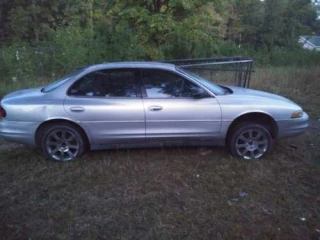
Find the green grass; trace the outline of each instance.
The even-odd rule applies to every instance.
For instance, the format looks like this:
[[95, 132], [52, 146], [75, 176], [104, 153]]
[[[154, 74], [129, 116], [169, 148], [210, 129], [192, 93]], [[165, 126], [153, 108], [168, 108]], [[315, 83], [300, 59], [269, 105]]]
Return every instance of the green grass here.
[[0, 79], [1, 80], [0, 97], [4, 96], [4, 95], [13, 91], [29, 88], [32, 88], [44, 86], [45, 86], [59, 78], [55, 77], [29, 77], [25, 76], [20, 78], [15, 79], [7, 78]]
[[[224, 148], [214, 148], [212, 153], [203, 156], [198, 148], [181, 148], [118, 150], [87, 153], [82, 160], [61, 164], [45, 160], [40, 152], [22, 147], [1, 151], [0, 171], [1, 201], [0, 234], [7, 239], [33, 238], [38, 239], [158, 239], [314, 239], [318, 236], [316, 230], [320, 221], [319, 202], [320, 191], [319, 186], [320, 167], [314, 164], [313, 157], [319, 157], [319, 145], [310, 148], [311, 132], [295, 139], [279, 142], [270, 156], [261, 161], [249, 162], [231, 158]], [[244, 199], [238, 196], [240, 191], [245, 191], [247, 195]], [[293, 144], [298, 145], [297, 150], [289, 146]], [[299, 217], [305, 217], [308, 221], [302, 222]]]
[[310, 114], [312, 118], [320, 118], [320, 110], [319, 106], [320, 100], [320, 66], [313, 66], [311, 67], [281, 67], [259, 68], [256, 71], [253, 76], [251, 87], [257, 89], [263, 90], [282, 95], [289, 98], [293, 100], [299, 104]]
[[[214, 148], [204, 155], [202, 149], [194, 148], [173, 148], [120, 150], [89, 152], [80, 160], [62, 164], [46, 160], [38, 150], [0, 141], [0, 235], [2, 239], [170, 239], [317, 239], [320, 235], [317, 231], [320, 227], [320, 122], [314, 121], [312, 128], [304, 135], [290, 139], [278, 141], [270, 155], [261, 161], [249, 162], [231, 158], [225, 148]], [[296, 69], [288, 68], [257, 69], [252, 83], [253, 87], [285, 95], [296, 101], [309, 111], [313, 117], [319, 116], [319, 69]], [[242, 190], [248, 195], [242, 198], [238, 195]], [[301, 221], [302, 216], [307, 221]]]

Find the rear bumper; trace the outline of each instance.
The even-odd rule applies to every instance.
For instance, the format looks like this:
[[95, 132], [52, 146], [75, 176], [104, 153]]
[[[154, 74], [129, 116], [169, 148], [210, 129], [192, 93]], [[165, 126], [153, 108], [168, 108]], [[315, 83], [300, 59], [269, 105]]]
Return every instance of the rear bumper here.
[[4, 119], [0, 119], [0, 138], [2, 138], [9, 141], [28, 145], [32, 145], [34, 146], [36, 145], [35, 140], [35, 134], [36, 130], [40, 124], [41, 123], [30, 122], [26, 122], [8, 121]]
[[303, 133], [307, 130], [309, 125], [308, 124], [309, 119], [308, 114], [304, 112], [302, 117], [301, 118], [278, 121], [277, 122], [279, 131], [278, 136], [280, 138], [286, 138], [295, 136], [299, 135]]

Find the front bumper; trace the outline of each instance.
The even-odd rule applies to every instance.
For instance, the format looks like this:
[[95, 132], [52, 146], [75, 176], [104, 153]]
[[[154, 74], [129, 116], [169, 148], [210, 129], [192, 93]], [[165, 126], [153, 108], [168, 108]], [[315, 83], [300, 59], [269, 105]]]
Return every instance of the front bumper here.
[[304, 112], [302, 117], [300, 118], [285, 120], [277, 121], [279, 131], [278, 136], [280, 138], [286, 138], [291, 137], [302, 134], [303, 133], [307, 130], [309, 125], [308, 123], [309, 119], [308, 114]]
[[28, 145], [32, 145], [34, 146], [36, 145], [35, 140], [35, 134], [36, 130], [40, 124], [41, 123], [29, 122], [8, 121], [4, 119], [0, 119], [0, 138], [2, 138], [9, 141]]

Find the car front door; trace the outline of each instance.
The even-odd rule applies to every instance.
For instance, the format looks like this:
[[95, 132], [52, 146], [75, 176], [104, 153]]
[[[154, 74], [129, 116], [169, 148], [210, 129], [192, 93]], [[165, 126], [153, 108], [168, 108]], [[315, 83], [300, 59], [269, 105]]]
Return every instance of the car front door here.
[[145, 115], [140, 92], [137, 83], [137, 71], [134, 69], [111, 69], [109, 70], [101, 70], [90, 73], [74, 83], [68, 91], [64, 104], [65, 109], [71, 118], [77, 121], [90, 133], [93, 144], [100, 145], [126, 144], [135, 143], [137, 144], [145, 142]]
[[176, 73], [167, 70], [151, 69], [142, 69], [140, 74], [141, 78], [143, 93], [143, 103], [146, 116], [146, 137], [147, 141], [164, 142], [183, 142], [195, 140], [211, 140], [218, 136], [221, 130], [221, 110], [216, 98], [208, 94], [203, 88], [191, 81]]

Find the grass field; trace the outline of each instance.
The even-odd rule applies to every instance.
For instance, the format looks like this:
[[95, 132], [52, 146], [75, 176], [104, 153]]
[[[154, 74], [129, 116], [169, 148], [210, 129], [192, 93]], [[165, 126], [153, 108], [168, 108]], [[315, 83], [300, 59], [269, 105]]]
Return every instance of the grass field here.
[[319, 239], [320, 232], [320, 123], [317, 119], [320, 115], [320, 68], [303, 69], [285, 68], [257, 69], [252, 84], [253, 88], [266, 90], [287, 96], [299, 103], [309, 112], [313, 119], [311, 127], [307, 133], [296, 138], [278, 141], [272, 153], [263, 160], [251, 162], [231, 158], [225, 148], [175, 148], [120, 150], [89, 152], [81, 159], [73, 162], [60, 164], [43, 159], [40, 151], [15, 144], [10, 144], [0, 140], [0, 238], [7, 239], [174, 239]]

